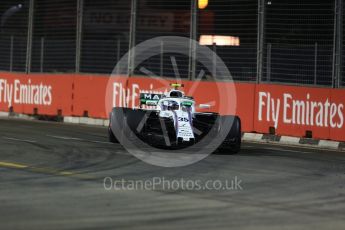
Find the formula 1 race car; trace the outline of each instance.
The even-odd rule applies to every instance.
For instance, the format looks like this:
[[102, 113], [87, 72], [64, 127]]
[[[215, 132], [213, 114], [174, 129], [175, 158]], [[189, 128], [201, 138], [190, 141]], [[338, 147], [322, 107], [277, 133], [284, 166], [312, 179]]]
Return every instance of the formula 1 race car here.
[[[116, 123], [127, 122], [126, 128], [131, 130], [138, 138], [148, 144], [157, 148], [179, 149], [196, 144], [212, 131], [216, 133], [226, 130], [225, 135], [222, 135], [222, 141], [218, 147], [218, 150], [225, 153], [236, 153], [240, 150], [241, 144], [241, 122], [239, 117], [230, 115], [222, 116], [217, 113], [199, 113], [195, 111], [196, 104], [193, 98], [185, 95], [179, 88], [184, 86], [181, 84], [170, 84], [174, 88], [166, 94], [140, 93], [140, 109], [121, 108], [115, 107], [110, 114], [110, 120], [108, 129], [109, 137], [109, 142], [118, 143], [119, 134], [115, 136], [114, 130], [118, 131], [120, 127], [113, 125]], [[224, 127], [225, 124], [231, 127]]]

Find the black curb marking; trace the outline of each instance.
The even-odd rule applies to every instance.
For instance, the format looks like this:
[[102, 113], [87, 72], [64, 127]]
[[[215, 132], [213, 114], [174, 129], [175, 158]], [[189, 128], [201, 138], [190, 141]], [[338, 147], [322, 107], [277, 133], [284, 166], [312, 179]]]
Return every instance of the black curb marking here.
[[345, 142], [340, 142], [338, 149], [341, 150], [345, 150]]
[[270, 134], [263, 134], [262, 139], [263, 140], [278, 142], [280, 141], [281, 137], [281, 136], [274, 135]]
[[314, 145], [318, 145], [320, 141], [320, 140], [308, 138], [300, 138], [299, 144], [305, 144]]

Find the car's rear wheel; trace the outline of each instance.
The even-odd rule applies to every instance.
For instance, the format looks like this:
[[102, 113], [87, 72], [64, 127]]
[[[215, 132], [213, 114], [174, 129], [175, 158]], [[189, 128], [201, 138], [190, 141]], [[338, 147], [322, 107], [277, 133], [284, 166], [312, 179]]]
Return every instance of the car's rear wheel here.
[[108, 138], [111, 143], [119, 143], [112, 130], [111, 129], [110, 125], [108, 128]]
[[241, 129], [241, 122], [239, 117], [236, 116], [231, 119], [234, 119], [233, 123], [228, 135], [225, 139], [221, 146], [218, 148], [218, 152], [225, 154], [234, 154], [238, 153], [241, 149], [241, 140], [242, 136]]

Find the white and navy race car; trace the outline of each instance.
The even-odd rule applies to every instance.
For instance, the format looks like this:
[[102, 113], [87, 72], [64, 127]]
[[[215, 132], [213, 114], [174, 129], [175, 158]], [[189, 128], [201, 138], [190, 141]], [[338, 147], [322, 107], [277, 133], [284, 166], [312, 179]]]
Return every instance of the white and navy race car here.
[[[218, 148], [219, 151], [229, 153], [236, 153], [240, 150], [241, 144], [241, 122], [239, 116], [221, 116], [217, 113], [200, 113], [195, 111], [196, 105], [195, 100], [191, 97], [185, 95], [179, 88], [184, 86], [181, 84], [172, 84], [173, 89], [166, 94], [152, 94], [144, 93], [140, 94], [140, 109], [120, 108], [113, 108], [110, 118], [109, 126], [108, 130], [109, 134], [109, 139], [111, 142], [118, 143], [119, 133], [121, 133], [118, 126], [114, 125], [122, 122], [126, 122], [127, 126], [138, 138], [154, 147], [174, 149], [193, 145], [202, 140], [205, 136], [211, 132], [220, 132], [225, 128], [226, 134], [221, 136], [223, 139]], [[225, 124], [230, 125], [231, 127], [221, 127]], [[114, 131], [119, 131], [116, 136]]]

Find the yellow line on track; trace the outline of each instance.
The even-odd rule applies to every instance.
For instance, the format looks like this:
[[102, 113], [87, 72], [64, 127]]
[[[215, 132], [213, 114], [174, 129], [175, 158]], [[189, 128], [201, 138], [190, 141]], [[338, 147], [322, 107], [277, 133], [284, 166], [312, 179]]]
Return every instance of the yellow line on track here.
[[73, 177], [81, 179], [93, 179], [93, 178], [86, 175], [82, 175], [82, 174], [76, 172], [62, 171], [61, 171], [57, 169], [45, 168], [41, 167], [37, 167], [26, 165], [20, 163], [6, 162], [0, 161], [0, 167], [6, 168], [19, 169], [26, 169], [26, 170], [31, 172], [47, 174], [59, 176]]
[[4, 162], [0, 162], [0, 167], [15, 168], [21, 169], [28, 168], [29, 166], [21, 164], [16, 163]]

